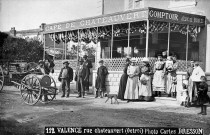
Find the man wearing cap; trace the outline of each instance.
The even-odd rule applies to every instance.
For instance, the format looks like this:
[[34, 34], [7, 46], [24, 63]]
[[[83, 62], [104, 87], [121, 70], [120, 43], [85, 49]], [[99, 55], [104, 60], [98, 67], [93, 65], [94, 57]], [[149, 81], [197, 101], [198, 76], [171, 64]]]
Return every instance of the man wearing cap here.
[[81, 58], [79, 61], [79, 67], [78, 65], [75, 73], [75, 81], [77, 81], [78, 94], [79, 94], [77, 98], [82, 97], [84, 98], [85, 92], [85, 83], [87, 80], [89, 76], [89, 70], [85, 64], [83, 64], [84, 60]]
[[73, 79], [73, 70], [70, 66], [69, 68], [69, 63], [70, 62], [66, 61], [62, 64], [65, 66], [61, 69], [58, 79], [60, 82], [61, 80], [62, 92], [63, 92], [61, 97], [65, 97], [65, 86], [67, 86], [67, 97], [69, 97], [70, 91], [70, 83]]
[[99, 97], [98, 96], [99, 93], [100, 95], [100, 97], [103, 98], [105, 91], [106, 93], [105, 81], [106, 77], [108, 73], [108, 72], [107, 68], [103, 65], [104, 61], [102, 60], [99, 61], [100, 66], [97, 71], [97, 76], [95, 84], [95, 88], [97, 89], [96, 93], [96, 97], [95, 98]]
[[84, 83], [86, 92], [87, 91], [89, 91], [89, 80], [90, 70], [93, 66], [92, 67], [92, 63], [89, 59], [88, 61], [88, 56], [86, 55], [83, 56], [84, 60], [84, 63], [82, 64], [86, 65], [86, 66], [88, 69], [89, 73], [86, 81]]

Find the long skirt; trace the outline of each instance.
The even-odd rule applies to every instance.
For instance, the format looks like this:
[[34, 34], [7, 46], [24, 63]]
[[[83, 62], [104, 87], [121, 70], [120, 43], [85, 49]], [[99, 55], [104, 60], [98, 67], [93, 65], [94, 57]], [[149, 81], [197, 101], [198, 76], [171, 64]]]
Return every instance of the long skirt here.
[[128, 78], [128, 75], [127, 74], [123, 74], [121, 77], [120, 82], [118, 95], [118, 99], [124, 100], [124, 96], [127, 82]]
[[168, 73], [168, 74], [166, 78], [166, 90], [167, 94], [171, 94], [172, 92], [176, 92], [177, 78], [176, 76], [172, 76], [171, 73]]
[[138, 77], [137, 76], [132, 78], [128, 77], [128, 78], [126, 86], [125, 94], [124, 95], [124, 99], [130, 99], [130, 100], [134, 99], [138, 99]]
[[193, 100], [194, 95], [193, 92], [194, 94], [193, 89], [193, 82], [191, 78], [190, 76], [188, 86], [188, 91], [189, 97], [188, 102], [192, 102]]
[[152, 85], [153, 83], [153, 91], [165, 91], [165, 78], [163, 70], [157, 70], [154, 75]]
[[151, 78], [150, 76], [143, 74], [142, 74], [140, 78], [139, 85], [139, 100], [152, 101], [153, 99], [152, 95]]
[[180, 100], [183, 102], [186, 102], [188, 98], [188, 94], [187, 89], [183, 89], [181, 92], [181, 96]]
[[191, 85], [192, 85], [191, 93], [192, 97], [191, 98], [191, 102], [189, 102], [197, 105], [198, 105], [198, 86], [200, 82], [193, 82], [193, 80]]

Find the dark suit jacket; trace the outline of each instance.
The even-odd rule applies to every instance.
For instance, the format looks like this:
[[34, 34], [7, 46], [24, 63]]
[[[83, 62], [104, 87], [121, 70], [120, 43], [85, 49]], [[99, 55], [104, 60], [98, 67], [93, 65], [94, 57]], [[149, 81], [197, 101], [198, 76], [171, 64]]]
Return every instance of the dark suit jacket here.
[[81, 78], [84, 80], [85, 78], [88, 79], [89, 75], [89, 68], [86, 68], [88, 67], [83, 64], [82, 67], [82, 69], [80, 69], [80, 65], [78, 66], [77, 66], [75, 74], [75, 81], [78, 81], [80, 77]]
[[89, 69], [93, 67], [92, 64], [92, 62], [91, 61], [87, 59], [87, 60], [84, 61], [84, 63]]
[[[67, 79], [72, 80], [73, 80], [73, 69], [71, 67], [67, 67], [67, 73], [68, 71], [67, 75]], [[64, 68], [62, 68], [59, 75], [58, 79], [61, 80], [62, 73]]]

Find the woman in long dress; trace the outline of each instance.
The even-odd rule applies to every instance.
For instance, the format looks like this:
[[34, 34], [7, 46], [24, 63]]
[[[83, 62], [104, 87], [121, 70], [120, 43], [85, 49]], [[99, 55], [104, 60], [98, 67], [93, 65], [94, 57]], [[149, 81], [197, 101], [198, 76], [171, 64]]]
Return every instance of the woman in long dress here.
[[166, 66], [166, 71], [167, 75], [166, 78], [166, 91], [169, 97], [171, 96], [175, 98], [176, 96], [176, 90], [177, 80], [177, 76], [176, 72], [178, 68], [178, 62], [176, 60], [176, 56], [174, 56], [172, 57], [173, 63], [174, 64], [170, 67], [171, 66], [167, 67]]
[[124, 96], [127, 82], [128, 77], [127, 70], [130, 63], [130, 59], [128, 58], [127, 57], [125, 66], [123, 70], [123, 75], [121, 77], [120, 82], [118, 95], [118, 99], [124, 100]]
[[161, 96], [161, 92], [164, 92], [165, 90], [165, 63], [162, 59], [162, 55], [158, 55], [158, 61], [155, 62], [154, 67], [154, 75], [152, 85], [153, 83], [153, 91], [155, 91], [155, 96]]
[[139, 100], [152, 101], [154, 98], [152, 96], [151, 78], [151, 67], [149, 63], [149, 59], [147, 58], [143, 58], [143, 65], [140, 69], [141, 77], [140, 76], [139, 87]]
[[139, 67], [135, 65], [135, 64], [137, 60], [134, 58], [131, 59], [131, 64], [129, 65], [127, 70], [128, 78], [127, 82], [126, 87], [124, 98], [125, 99], [129, 100], [127, 101], [129, 102], [131, 100], [137, 100], [138, 98], [138, 85], [139, 71]]
[[192, 103], [194, 98], [193, 95], [193, 83], [191, 75], [192, 77], [192, 73], [194, 69], [194, 61], [191, 61], [190, 63], [190, 67], [188, 67], [187, 72], [186, 78], [188, 81], [188, 88], [187, 86], [188, 93], [188, 97], [187, 106], [189, 107]]

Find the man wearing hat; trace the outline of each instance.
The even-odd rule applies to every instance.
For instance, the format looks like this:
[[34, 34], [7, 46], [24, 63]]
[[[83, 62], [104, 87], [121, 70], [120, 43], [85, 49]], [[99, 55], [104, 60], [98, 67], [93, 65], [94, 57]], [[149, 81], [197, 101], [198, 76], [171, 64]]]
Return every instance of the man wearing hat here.
[[62, 64], [65, 66], [61, 69], [58, 79], [60, 82], [61, 80], [62, 92], [63, 92], [61, 97], [65, 97], [65, 88], [67, 85], [67, 97], [69, 97], [70, 91], [70, 83], [73, 79], [73, 70], [70, 66], [69, 68], [69, 63], [70, 62], [66, 61]]
[[80, 97], [83, 97], [84, 99], [85, 93], [85, 83], [87, 80], [89, 76], [89, 70], [85, 64], [83, 64], [84, 62], [85, 61], [81, 58], [79, 61], [79, 67], [78, 65], [75, 73], [75, 81], [77, 81], [78, 95], [79, 93], [78, 98]]
[[88, 61], [88, 56], [86, 55], [83, 56], [84, 62], [83, 64], [86, 65], [87, 69], [88, 67], [89, 74], [87, 79], [84, 83], [86, 92], [87, 91], [89, 91], [89, 80], [90, 70], [93, 66], [92, 67], [92, 63], [89, 59]]
[[95, 86], [96, 90], [97, 89], [96, 93], [96, 97], [95, 98], [99, 97], [98, 96], [99, 93], [100, 95], [100, 97], [103, 98], [105, 91], [106, 93], [105, 81], [106, 77], [108, 73], [108, 72], [107, 68], [103, 65], [104, 61], [102, 60], [100, 60], [99, 63], [100, 65], [97, 71], [97, 76]]

